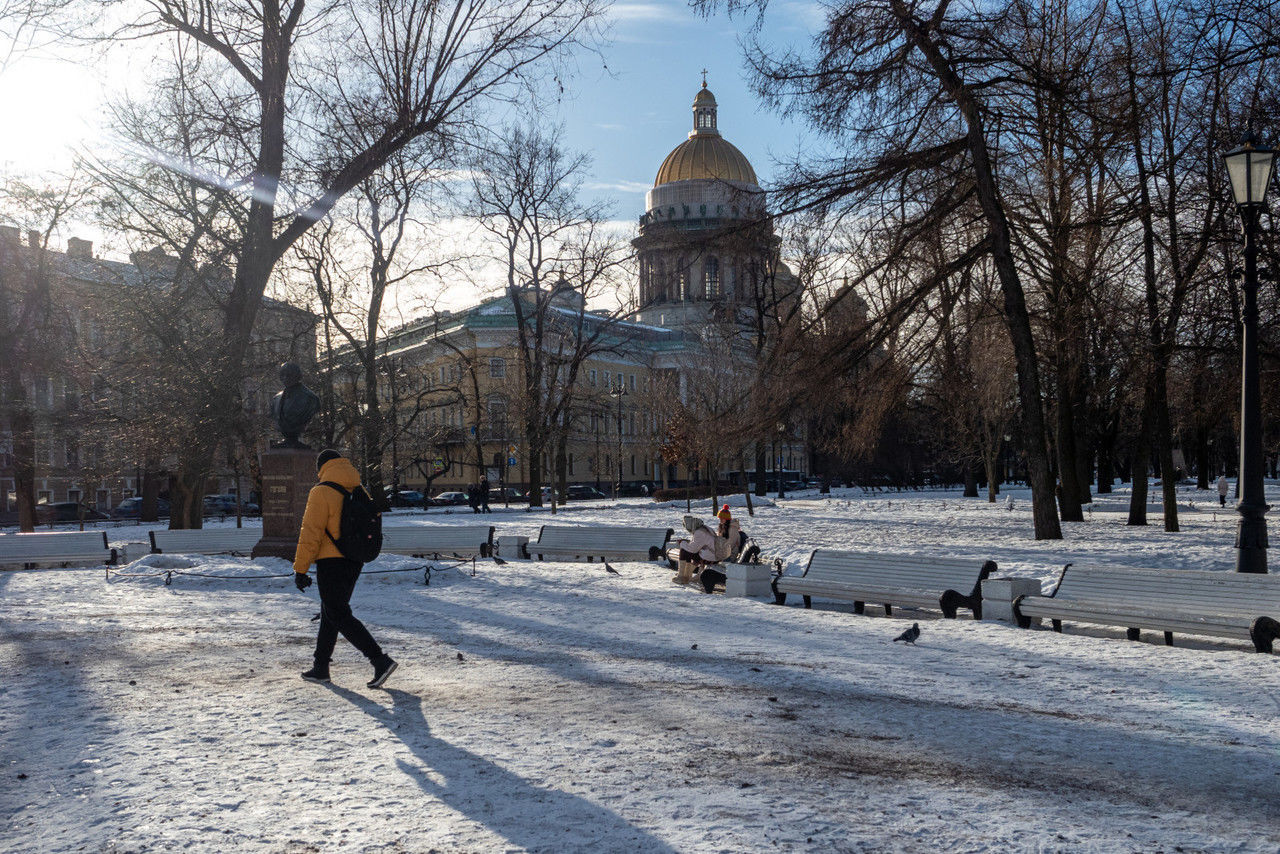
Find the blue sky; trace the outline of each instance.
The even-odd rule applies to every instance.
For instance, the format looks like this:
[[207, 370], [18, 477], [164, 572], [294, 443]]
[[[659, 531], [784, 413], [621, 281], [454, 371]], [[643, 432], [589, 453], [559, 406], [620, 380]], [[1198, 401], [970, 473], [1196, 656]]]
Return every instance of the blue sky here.
[[[578, 73], [568, 80], [558, 113], [547, 117], [564, 125], [566, 147], [589, 154], [594, 160], [584, 188], [595, 198], [611, 198], [615, 218], [633, 222], [643, 210], [643, 197], [665, 155], [685, 138], [691, 127], [691, 103], [706, 67], [709, 87], [717, 97], [721, 132], [747, 156], [763, 183], [773, 176], [772, 155], [795, 149], [797, 129], [759, 107], [745, 80], [740, 39], [751, 23], [720, 13], [704, 19], [681, 0], [622, 0], [610, 6], [611, 39], [600, 56], [585, 54], [578, 57]], [[32, 177], [49, 168], [67, 168], [73, 146], [93, 147], [102, 137], [103, 104], [110, 94], [132, 81], [127, 63], [75, 62], [27, 55], [0, 71], [0, 114], [20, 119], [0, 127], [0, 170]], [[775, 44], [803, 43], [819, 23], [819, 6], [812, 0], [772, 0], [766, 37]]]
[[[683, 1], [619, 2], [613, 6], [612, 42], [603, 56], [608, 72], [596, 57], [584, 57], [561, 111], [568, 147], [591, 154], [594, 162], [586, 190], [615, 200], [615, 214], [622, 219], [634, 219], [643, 211], [643, 198], [667, 153], [685, 139], [692, 126], [691, 103], [701, 84], [701, 69], [707, 69], [708, 88], [717, 96], [720, 132], [746, 155], [763, 183], [774, 174], [772, 159], [796, 148], [797, 129], [761, 107], [747, 86], [740, 39], [750, 24], [722, 13], [706, 18], [696, 15]], [[772, 3], [767, 38], [774, 43], [803, 42], [817, 25], [818, 6], [807, 2]]]

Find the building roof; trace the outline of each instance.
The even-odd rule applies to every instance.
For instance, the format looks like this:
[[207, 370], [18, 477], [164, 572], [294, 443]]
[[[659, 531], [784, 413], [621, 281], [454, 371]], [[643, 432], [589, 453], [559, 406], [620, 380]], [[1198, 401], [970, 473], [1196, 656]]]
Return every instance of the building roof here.
[[746, 157], [732, 144], [720, 136], [697, 134], [679, 145], [666, 157], [657, 174], [654, 186], [685, 180], [706, 179], [742, 182], [751, 185], [758, 185], [756, 174]]
[[722, 137], [717, 126], [717, 104], [713, 94], [704, 86], [697, 93], [693, 102], [694, 125], [688, 139], [678, 145], [664, 160], [655, 179], [654, 187], [685, 180], [714, 180], [729, 181], [758, 186], [756, 174], [746, 157], [732, 144]]

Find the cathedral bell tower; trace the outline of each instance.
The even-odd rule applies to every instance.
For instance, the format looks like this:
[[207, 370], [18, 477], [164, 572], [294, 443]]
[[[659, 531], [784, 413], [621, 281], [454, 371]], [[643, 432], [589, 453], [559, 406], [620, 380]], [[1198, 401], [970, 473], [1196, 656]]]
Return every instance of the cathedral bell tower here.
[[660, 166], [652, 189], [646, 193], [646, 212], [639, 218], [639, 235], [633, 242], [639, 259], [641, 304], [634, 318], [642, 322], [671, 327], [701, 324], [713, 318], [730, 318], [749, 305], [766, 277], [777, 270], [777, 240], [766, 211], [764, 197], [751, 164], [735, 146], [723, 138], [718, 127], [717, 102], [706, 84], [704, 71], [703, 85], [693, 99], [693, 127], [686, 139], [674, 148]]

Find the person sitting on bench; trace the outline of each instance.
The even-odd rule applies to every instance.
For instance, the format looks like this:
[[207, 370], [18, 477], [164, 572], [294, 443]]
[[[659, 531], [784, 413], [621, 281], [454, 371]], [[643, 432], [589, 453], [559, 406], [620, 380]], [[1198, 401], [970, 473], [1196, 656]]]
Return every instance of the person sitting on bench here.
[[717, 562], [727, 561], [735, 561], [746, 545], [747, 537], [741, 530], [738, 521], [733, 519], [728, 504], [724, 504], [717, 515], [719, 522], [715, 550], [717, 557]]
[[683, 520], [683, 526], [690, 534], [692, 538], [679, 540], [677, 544], [679, 550], [678, 573], [673, 579], [675, 583], [683, 585], [692, 581], [695, 569], [717, 561], [716, 552], [716, 537], [708, 527], [699, 519], [687, 514]]

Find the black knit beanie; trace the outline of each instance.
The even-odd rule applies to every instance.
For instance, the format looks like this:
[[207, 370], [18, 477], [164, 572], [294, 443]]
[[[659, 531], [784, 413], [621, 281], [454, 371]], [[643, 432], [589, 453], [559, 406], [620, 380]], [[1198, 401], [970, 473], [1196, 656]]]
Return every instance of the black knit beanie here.
[[316, 460], [317, 472], [322, 468], [324, 464], [331, 460], [342, 457], [338, 451], [331, 449], [323, 449], [318, 455]]

